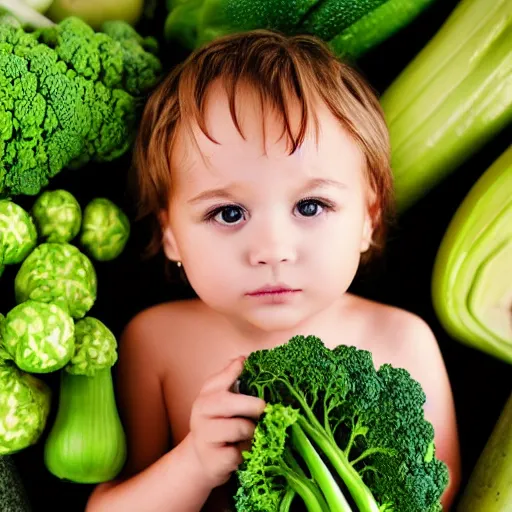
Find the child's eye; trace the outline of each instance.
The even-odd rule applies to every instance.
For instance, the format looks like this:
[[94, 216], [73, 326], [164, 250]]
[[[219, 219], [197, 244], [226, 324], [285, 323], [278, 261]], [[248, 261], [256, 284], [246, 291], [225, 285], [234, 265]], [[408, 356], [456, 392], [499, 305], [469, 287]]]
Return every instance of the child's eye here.
[[225, 225], [234, 225], [238, 224], [245, 219], [243, 210], [241, 207], [233, 205], [230, 205], [217, 208], [207, 215], [207, 220], [212, 220], [220, 224]]
[[299, 214], [304, 217], [313, 217], [317, 216], [325, 210], [333, 209], [331, 204], [330, 206], [327, 202], [317, 199], [305, 199], [298, 202], [296, 209]]

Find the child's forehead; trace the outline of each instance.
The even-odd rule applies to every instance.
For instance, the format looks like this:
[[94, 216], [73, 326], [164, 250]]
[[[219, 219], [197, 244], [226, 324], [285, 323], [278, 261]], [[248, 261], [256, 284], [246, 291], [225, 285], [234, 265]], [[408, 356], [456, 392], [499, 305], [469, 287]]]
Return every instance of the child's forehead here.
[[[323, 166], [326, 160], [357, 160], [363, 158], [358, 145], [324, 104], [318, 102], [310, 107], [304, 140], [291, 155], [291, 140], [286, 131], [286, 126], [280, 113], [263, 104], [256, 90], [248, 86], [240, 88], [235, 98], [236, 120], [232, 116], [228, 95], [222, 85], [214, 84], [206, 97], [204, 113], [204, 121], [207, 131], [206, 135], [195, 120], [184, 120], [178, 131], [171, 157], [173, 169], [188, 171], [192, 168], [223, 168], [233, 163], [239, 163], [245, 167], [255, 162], [260, 163], [271, 160], [273, 165], [280, 166], [285, 162], [312, 167]], [[301, 109], [297, 101], [287, 104], [287, 113], [292, 134], [295, 138], [301, 122]], [[187, 122], [190, 131], [184, 126]]]

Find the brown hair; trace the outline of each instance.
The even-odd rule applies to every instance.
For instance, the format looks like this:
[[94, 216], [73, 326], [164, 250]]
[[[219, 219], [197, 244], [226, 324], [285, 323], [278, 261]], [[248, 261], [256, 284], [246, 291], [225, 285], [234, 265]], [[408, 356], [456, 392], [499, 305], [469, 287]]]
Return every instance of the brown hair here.
[[[392, 178], [390, 166], [390, 148], [388, 131], [379, 102], [373, 90], [357, 71], [336, 58], [325, 43], [313, 36], [305, 35], [287, 36], [270, 30], [255, 30], [222, 37], [207, 44], [192, 53], [182, 62], [174, 67], [149, 98], [143, 113], [135, 145], [132, 182], [136, 196], [138, 219], [149, 217], [153, 225], [152, 238], [146, 250], [146, 256], [152, 256], [158, 253], [161, 247], [162, 236], [158, 212], [167, 208], [171, 189], [171, 156], [178, 129], [182, 123], [189, 126], [194, 121], [212, 141], [205, 124], [204, 106], [208, 91], [213, 82], [220, 79], [227, 90], [232, 119], [242, 136], [235, 110], [235, 98], [238, 85], [243, 82], [254, 88], [264, 103], [274, 109], [281, 118], [291, 146], [290, 155], [301, 145], [306, 134], [310, 111], [316, 123], [315, 114], [311, 106], [315, 98], [320, 98], [357, 143], [365, 156], [368, 182], [374, 193], [374, 201], [369, 206], [374, 223], [372, 246], [363, 256], [363, 261], [367, 261], [383, 248], [387, 220], [392, 212]], [[289, 100], [300, 102], [301, 118], [297, 136], [293, 137], [288, 111]]]

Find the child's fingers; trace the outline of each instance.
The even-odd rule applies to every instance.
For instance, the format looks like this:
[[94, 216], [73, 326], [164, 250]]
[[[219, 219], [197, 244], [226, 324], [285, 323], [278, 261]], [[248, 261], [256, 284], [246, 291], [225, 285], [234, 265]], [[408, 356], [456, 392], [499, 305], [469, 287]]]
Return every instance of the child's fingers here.
[[241, 418], [232, 418], [228, 419], [224, 418], [218, 418], [209, 423], [208, 430], [208, 438], [211, 443], [219, 444], [230, 443], [236, 443], [251, 440], [253, 439], [255, 428], [255, 424], [249, 420]]
[[207, 395], [202, 399], [199, 399], [197, 404], [199, 414], [204, 418], [224, 418], [241, 417], [252, 418], [256, 420], [260, 417], [266, 405], [265, 401], [257, 397], [241, 394], [237, 394], [226, 392], [221, 392], [213, 394]]
[[229, 390], [233, 385], [242, 371], [245, 358], [243, 355], [231, 361], [222, 371], [221, 371], [213, 375], [206, 380], [202, 388], [202, 393], [207, 393], [224, 390]]

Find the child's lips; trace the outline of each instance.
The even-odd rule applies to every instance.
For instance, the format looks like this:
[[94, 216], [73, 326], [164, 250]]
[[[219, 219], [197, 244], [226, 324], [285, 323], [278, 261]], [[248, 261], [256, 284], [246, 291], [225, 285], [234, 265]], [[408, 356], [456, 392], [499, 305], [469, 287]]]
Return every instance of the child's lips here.
[[245, 294], [251, 297], [277, 297], [296, 294], [302, 290], [284, 285], [275, 285], [273, 286], [266, 286]]

